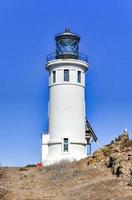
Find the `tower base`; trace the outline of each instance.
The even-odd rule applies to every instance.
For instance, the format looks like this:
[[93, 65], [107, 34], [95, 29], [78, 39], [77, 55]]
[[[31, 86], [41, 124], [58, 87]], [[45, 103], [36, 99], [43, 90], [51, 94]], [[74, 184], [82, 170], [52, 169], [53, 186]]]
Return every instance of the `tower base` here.
[[64, 150], [64, 146], [63, 139], [60, 141], [49, 141], [49, 134], [45, 135], [44, 133], [42, 136], [42, 164], [43, 162], [44, 166], [51, 165], [55, 163], [57, 163], [63, 160], [66, 160], [71, 161], [71, 162], [76, 160], [76, 161], [87, 157], [87, 145], [86, 141], [69, 140], [68, 149], [68, 150], [66, 153]]

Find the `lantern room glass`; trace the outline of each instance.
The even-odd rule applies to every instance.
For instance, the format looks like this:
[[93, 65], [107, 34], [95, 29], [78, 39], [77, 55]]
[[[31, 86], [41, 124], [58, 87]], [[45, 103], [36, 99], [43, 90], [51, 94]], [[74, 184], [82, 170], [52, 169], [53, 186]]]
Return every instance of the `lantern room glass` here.
[[65, 32], [57, 35], [55, 38], [56, 42], [56, 58], [73, 58], [78, 59], [79, 57], [79, 45], [80, 37], [77, 35], [73, 33], [71, 33], [69, 29], [65, 29]]

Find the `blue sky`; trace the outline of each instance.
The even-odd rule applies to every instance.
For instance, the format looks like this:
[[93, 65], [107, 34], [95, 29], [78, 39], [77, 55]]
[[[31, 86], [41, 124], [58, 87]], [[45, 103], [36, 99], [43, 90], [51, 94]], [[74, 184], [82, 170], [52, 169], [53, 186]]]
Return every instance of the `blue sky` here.
[[[65, 27], [69, 27], [74, 32], [78, 33], [81, 37], [80, 51], [86, 54], [89, 60], [89, 69], [86, 80], [86, 92], [87, 114], [88, 118], [102, 145], [108, 143], [126, 128], [127, 128], [130, 134], [132, 133], [132, 0], [92, 0], [69, 0], [65, 1], [61, 0], [50, 0], [46, 1], [42, 0], [0, 0], [0, 48], [0, 127], [0, 161], [3, 165], [16, 166], [39, 162], [41, 157], [41, 142], [40, 138], [41, 132], [47, 128], [47, 112], [48, 90], [48, 74], [44, 67], [47, 54], [53, 52], [55, 48], [54, 35], [59, 32], [63, 31]], [[98, 148], [94, 143], [93, 149]]]

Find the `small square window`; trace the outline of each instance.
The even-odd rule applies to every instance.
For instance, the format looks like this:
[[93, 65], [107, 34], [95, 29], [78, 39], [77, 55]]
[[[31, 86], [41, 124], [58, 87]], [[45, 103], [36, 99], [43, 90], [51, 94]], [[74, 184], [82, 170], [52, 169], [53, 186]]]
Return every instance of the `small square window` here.
[[68, 152], [69, 150], [69, 143], [68, 138], [64, 138], [63, 145], [63, 152]]
[[53, 83], [57, 82], [56, 81], [56, 71], [54, 71], [52, 72], [53, 76]]
[[69, 81], [69, 69], [65, 69], [64, 72], [64, 81]]
[[81, 83], [81, 71], [78, 71], [77, 78], [78, 83]]

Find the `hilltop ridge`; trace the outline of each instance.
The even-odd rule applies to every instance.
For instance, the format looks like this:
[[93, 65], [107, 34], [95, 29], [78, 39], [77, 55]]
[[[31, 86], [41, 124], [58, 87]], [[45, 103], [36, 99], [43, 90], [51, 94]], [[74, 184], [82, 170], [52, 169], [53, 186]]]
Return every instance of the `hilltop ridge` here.
[[127, 133], [124, 133], [109, 144], [98, 150], [90, 157], [81, 160], [76, 162], [71, 163], [67, 161], [63, 161], [57, 164], [51, 165], [52, 166], [37, 168], [39, 167], [32, 167], [12, 168], [8, 167], [4, 168], [0, 167], [0, 199], [3, 200], [69, 200], [128, 200], [132, 199], [132, 140], [130, 140]]

